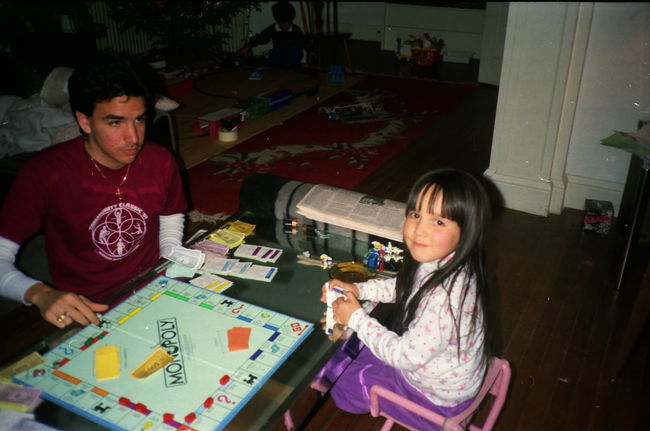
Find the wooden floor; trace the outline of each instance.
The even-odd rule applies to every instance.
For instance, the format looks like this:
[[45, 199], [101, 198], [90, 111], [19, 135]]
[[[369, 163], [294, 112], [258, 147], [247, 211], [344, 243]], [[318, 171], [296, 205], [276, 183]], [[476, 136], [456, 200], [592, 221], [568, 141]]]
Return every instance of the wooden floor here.
[[[646, 329], [619, 378], [613, 379], [612, 362], [618, 352], [620, 339], [648, 258], [642, 247], [620, 294], [615, 289], [623, 246], [622, 236], [614, 229], [608, 236], [582, 232], [582, 211], [566, 209], [561, 215], [542, 217], [500, 208], [497, 194], [490, 188], [495, 206], [492, 225], [487, 240], [488, 271], [491, 282], [491, 312], [493, 316], [496, 355], [510, 360], [513, 376], [509, 396], [496, 428], [503, 430], [634, 430], [647, 429], [646, 409], [649, 405], [650, 363], [649, 335]], [[358, 186], [356, 190], [402, 201], [414, 179], [429, 169], [444, 166], [459, 167], [480, 176], [489, 165], [489, 157], [498, 88], [482, 86], [478, 91], [411, 145]], [[331, 399], [308, 390], [292, 409], [302, 430], [379, 430], [382, 420], [366, 415], [351, 415], [336, 409]], [[275, 430], [285, 429], [279, 423]]]

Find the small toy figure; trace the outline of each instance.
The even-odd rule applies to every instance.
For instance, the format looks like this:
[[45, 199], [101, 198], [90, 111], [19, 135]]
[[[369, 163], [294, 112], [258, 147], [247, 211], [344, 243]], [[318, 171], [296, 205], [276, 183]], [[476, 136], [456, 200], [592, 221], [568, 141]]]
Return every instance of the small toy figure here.
[[384, 256], [385, 254], [383, 245], [377, 241], [372, 241], [373, 248], [367, 251], [364, 257], [364, 265], [372, 272], [383, 271], [383, 268], [385, 260]]
[[261, 80], [263, 75], [261, 70], [259, 69], [254, 69], [250, 74], [248, 79], [251, 80]]
[[343, 84], [345, 81], [345, 68], [341, 65], [332, 65], [328, 67], [329, 84]]
[[383, 116], [387, 115], [382, 109], [382, 105], [374, 102], [363, 102], [349, 105], [339, 105], [331, 107], [320, 107], [318, 111], [319, 113], [324, 114], [330, 119], [335, 120], [342, 120], [345, 122], [363, 122], [363, 120], [368, 120], [373, 121], [380, 120]]
[[323, 269], [329, 269], [332, 264], [332, 258], [329, 256], [325, 254], [321, 254], [320, 258], [321, 260], [321, 265]]
[[402, 254], [403, 250], [397, 247], [392, 246], [392, 242], [389, 242], [387, 247], [383, 247], [385, 253], [385, 257], [386, 261], [391, 261], [398, 262], [403, 260], [403, 258]]
[[378, 249], [370, 249], [364, 256], [363, 262], [370, 272], [382, 271], [383, 269], [384, 260], [383, 257]]
[[377, 241], [372, 242], [373, 247], [364, 256], [364, 265], [366, 265], [371, 272], [382, 272], [384, 269], [384, 263], [392, 261], [397, 262], [402, 260], [402, 255], [401, 257], [402, 250], [396, 247], [393, 247], [391, 242], [386, 246]]

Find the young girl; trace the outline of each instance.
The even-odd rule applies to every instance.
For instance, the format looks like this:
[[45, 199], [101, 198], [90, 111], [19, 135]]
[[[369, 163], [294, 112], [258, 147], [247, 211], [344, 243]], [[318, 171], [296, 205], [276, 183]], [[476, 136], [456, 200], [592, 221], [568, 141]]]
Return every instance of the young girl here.
[[[455, 416], [469, 406], [478, 392], [487, 367], [485, 308], [486, 286], [483, 257], [483, 229], [490, 208], [484, 189], [476, 179], [465, 172], [449, 169], [439, 169], [426, 174], [415, 183], [408, 198], [403, 234], [406, 249], [402, 267], [396, 278], [354, 284], [331, 280], [328, 287], [346, 290], [345, 297], [333, 302], [334, 320], [354, 330], [364, 346], [354, 360], [341, 361], [341, 350], [321, 372], [320, 377], [335, 383], [330, 392], [338, 407], [352, 413], [367, 413], [369, 409], [369, 390], [372, 385], [379, 384], [446, 417]], [[389, 329], [364, 312], [357, 300], [373, 300], [396, 303], [396, 314]], [[436, 429], [431, 423], [399, 407], [382, 402], [382, 409], [406, 425], [419, 429]], [[320, 301], [325, 301], [326, 284]], [[342, 364], [348, 367], [338, 376]]]

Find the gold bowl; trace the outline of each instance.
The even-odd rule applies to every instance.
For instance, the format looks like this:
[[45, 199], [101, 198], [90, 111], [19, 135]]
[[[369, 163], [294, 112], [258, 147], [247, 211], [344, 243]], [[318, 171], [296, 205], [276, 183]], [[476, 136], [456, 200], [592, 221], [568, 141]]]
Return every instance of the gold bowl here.
[[371, 274], [363, 264], [352, 261], [350, 262], [343, 262], [333, 265], [329, 270], [329, 274], [330, 278], [335, 279], [350, 283], [361, 282], [366, 281], [374, 276]]

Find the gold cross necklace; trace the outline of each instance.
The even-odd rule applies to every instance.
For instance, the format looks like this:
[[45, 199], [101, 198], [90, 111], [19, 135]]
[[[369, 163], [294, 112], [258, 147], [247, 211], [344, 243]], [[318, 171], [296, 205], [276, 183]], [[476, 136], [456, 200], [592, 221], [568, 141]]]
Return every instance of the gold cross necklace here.
[[118, 186], [107, 178], [95, 161], [93, 157], [88, 153], [90, 157], [91, 161], [96, 169], [100, 175], [105, 181], [111, 185], [116, 188], [115, 194], [121, 202], [123, 193], [124, 194], [121, 190], [121, 188], [127, 179], [130, 169], [131, 164], [128, 165], [126, 172]]

